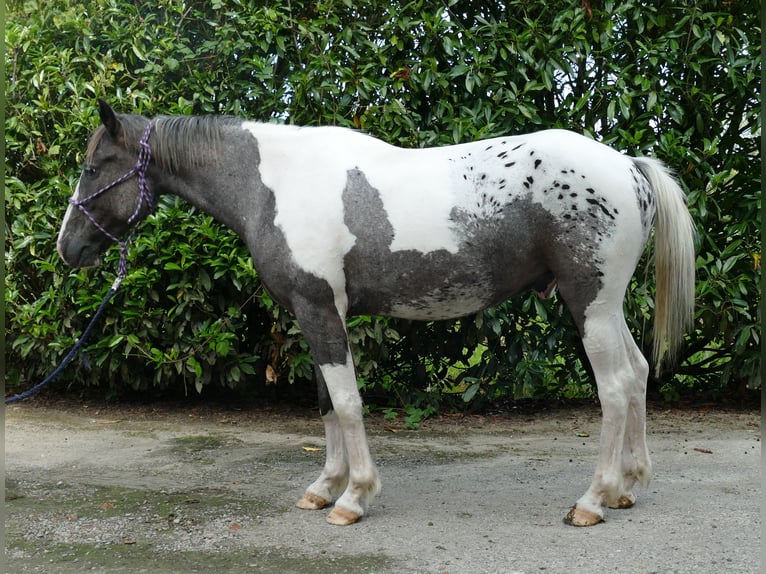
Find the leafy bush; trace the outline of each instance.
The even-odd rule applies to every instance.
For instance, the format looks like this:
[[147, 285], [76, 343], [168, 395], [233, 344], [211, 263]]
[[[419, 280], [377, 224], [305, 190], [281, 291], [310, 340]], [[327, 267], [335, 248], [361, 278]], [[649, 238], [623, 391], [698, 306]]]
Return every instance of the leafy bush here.
[[[391, 143], [410, 147], [442, 145], [557, 126], [583, 132], [628, 153], [657, 155], [676, 169], [687, 190], [699, 234], [697, 313], [677, 375], [666, 371], [653, 385], [670, 399], [689, 389], [721, 393], [760, 386], [758, 310], [760, 181], [758, 85], [761, 62], [757, 2], [701, 2], [683, 6], [639, 1], [592, 3], [525, 1], [479, 3], [455, 0], [439, 5], [422, 1], [378, 3], [228, 0], [150, 3], [107, 0], [89, 2], [17, 0], [8, 3], [7, 41], [6, 204], [8, 218], [6, 245], [7, 380], [12, 391], [36, 382], [60, 360], [111, 283], [118, 253], [111, 251], [101, 269], [76, 271], [64, 267], [55, 252], [55, 235], [79, 171], [87, 135], [96, 125], [95, 99], [102, 96], [119, 109], [146, 114], [229, 114], [308, 125], [331, 124], [360, 128]], [[128, 279], [76, 369], [64, 373], [65, 383], [125, 390], [186, 392], [310, 380], [312, 362], [296, 323], [262, 291], [246, 250], [234, 234], [176, 199], [165, 199], [132, 244]], [[593, 392], [577, 333], [559, 301], [529, 295], [453, 323], [417, 323], [362, 317], [349, 321], [363, 391], [371, 404], [407, 406], [413, 420], [448, 402], [459, 405], [512, 396], [583, 396]], [[644, 349], [650, 348], [653, 277], [644, 271], [652, 255], [648, 252], [632, 283], [626, 307], [631, 329]]]

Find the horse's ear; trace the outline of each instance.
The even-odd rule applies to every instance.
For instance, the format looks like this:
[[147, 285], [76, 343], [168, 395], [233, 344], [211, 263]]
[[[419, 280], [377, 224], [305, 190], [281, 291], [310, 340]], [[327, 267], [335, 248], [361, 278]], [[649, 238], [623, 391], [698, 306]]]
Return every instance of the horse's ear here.
[[108, 133], [115, 139], [121, 134], [121, 125], [113, 109], [104, 100], [100, 99], [98, 101], [100, 118]]

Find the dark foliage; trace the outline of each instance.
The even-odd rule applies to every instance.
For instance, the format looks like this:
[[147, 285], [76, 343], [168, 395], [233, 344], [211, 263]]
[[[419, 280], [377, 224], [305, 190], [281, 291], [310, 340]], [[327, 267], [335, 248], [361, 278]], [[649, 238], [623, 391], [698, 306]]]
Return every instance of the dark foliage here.
[[[15, 392], [36, 382], [60, 360], [111, 283], [118, 255], [113, 250], [100, 270], [74, 271], [63, 266], [55, 253], [55, 235], [82, 162], [87, 134], [97, 125], [96, 98], [103, 97], [119, 109], [147, 114], [229, 114], [308, 125], [333, 124], [360, 128], [393, 144], [411, 147], [441, 145], [558, 126], [583, 132], [627, 153], [656, 155], [673, 167], [683, 182], [699, 232], [696, 324], [686, 342], [678, 369], [651, 383], [670, 400], [688, 389], [720, 395], [760, 387], [759, 327], [760, 233], [759, 83], [761, 62], [758, 2], [652, 2], [472, 1], [378, 3], [226, 0], [150, 3], [116, 0], [88, 1], [10, 1], [7, 26], [6, 287], [8, 389]], [[239, 388], [311, 379], [311, 360], [296, 324], [263, 293], [245, 248], [232, 233], [177, 200], [166, 200], [144, 225], [131, 250], [128, 277], [100, 332], [62, 383], [78, 387], [96, 385], [118, 394], [124, 389], [201, 392], [207, 387]], [[372, 404], [405, 407], [416, 420], [452, 398], [474, 404], [509, 396], [581, 397], [594, 393], [574, 328], [560, 302], [530, 295], [458, 322], [418, 324], [365, 317], [350, 320], [362, 388]], [[626, 306], [631, 328], [645, 350], [650, 349], [653, 288], [649, 253], [636, 274]]]

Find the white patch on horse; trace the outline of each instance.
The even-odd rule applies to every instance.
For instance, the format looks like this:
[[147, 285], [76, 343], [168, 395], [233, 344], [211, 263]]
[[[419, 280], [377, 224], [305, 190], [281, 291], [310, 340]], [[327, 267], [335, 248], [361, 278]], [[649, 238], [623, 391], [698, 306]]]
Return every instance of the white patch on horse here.
[[343, 140], [344, 131], [323, 128], [307, 129], [281, 125], [243, 122], [242, 127], [257, 139], [260, 158], [259, 173], [264, 184], [274, 192], [276, 209], [275, 224], [281, 229], [296, 264], [304, 270], [327, 281], [334, 293], [336, 307], [341, 315], [345, 316], [347, 305], [343, 257], [353, 247], [355, 239], [344, 223], [342, 192], [346, 183], [346, 170], [341, 153], [333, 139]]
[[570, 222], [574, 226], [592, 222], [594, 234], [598, 234], [599, 249], [605, 258], [621, 255], [610, 252], [610, 235], [603, 225], [597, 224], [599, 218], [620, 227], [637, 225], [644, 228], [635, 230], [637, 236], [648, 238], [649, 228], [640, 225], [640, 208], [634, 194], [627, 194], [623, 191], [634, 186], [631, 176], [632, 164], [631, 159], [595, 141], [564, 130], [550, 130], [524, 136], [522, 147], [504, 157], [503, 161], [507, 160], [509, 180], [516, 183], [517, 193], [527, 194], [558, 220]]
[[[333, 239], [323, 232], [343, 226], [342, 194], [347, 182], [348, 172], [355, 169], [363, 172], [369, 183], [378, 190], [394, 232], [391, 251], [410, 250], [426, 253], [442, 249], [455, 253], [458, 249], [458, 240], [450, 226], [450, 213], [454, 205], [450, 190], [453, 186], [447, 166], [445, 151], [440, 149], [404, 150], [357, 132], [332, 127], [310, 128], [244, 122], [242, 127], [264, 142], [259, 147], [261, 158], [260, 172], [262, 180], [276, 195], [278, 220], [291, 248], [310, 248], [303, 254], [297, 254], [296, 259], [304, 269], [312, 271], [323, 266], [309, 252], [331, 249], [333, 254], [343, 254], [353, 246], [353, 236]], [[309, 156], [312, 162], [302, 161]]]
[[[61, 258], [64, 259], [62, 251], [62, 245], [64, 232], [68, 227], [69, 221], [71, 218], [75, 208], [71, 203], [69, 203], [62, 222], [57, 240], [57, 250]], [[79, 200], [80, 186], [79, 178], [72, 198], [72, 199]]]
[[444, 249], [453, 254], [459, 251], [459, 239], [450, 221], [450, 216], [456, 200], [456, 188], [447, 163], [447, 157], [443, 148], [407, 150], [387, 145], [376, 154], [358, 155], [356, 164], [369, 183], [379, 193], [389, 220], [394, 230], [394, 237], [390, 247], [391, 251], [415, 251], [425, 254]]

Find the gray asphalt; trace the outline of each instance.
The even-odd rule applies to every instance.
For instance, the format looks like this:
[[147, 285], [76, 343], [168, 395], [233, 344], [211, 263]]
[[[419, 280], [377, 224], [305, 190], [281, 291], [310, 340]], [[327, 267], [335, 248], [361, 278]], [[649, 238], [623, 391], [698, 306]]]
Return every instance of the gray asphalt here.
[[24, 404], [6, 409], [6, 572], [21, 573], [113, 573], [262, 572], [332, 573], [339, 572], [414, 573], [759, 573], [761, 554], [761, 413], [652, 409], [647, 424], [656, 477], [647, 489], [639, 489], [637, 506], [628, 510], [607, 510], [605, 523], [586, 529], [564, 526], [562, 517], [587, 487], [595, 463], [600, 418], [596, 406], [533, 414], [436, 418], [415, 431], [375, 416], [368, 423], [371, 447], [382, 476], [383, 490], [361, 522], [348, 528], [326, 525], [323, 511], [303, 511], [292, 506], [321, 468], [324, 444], [321, 426], [308, 412], [294, 415], [212, 409], [49, 407]]

